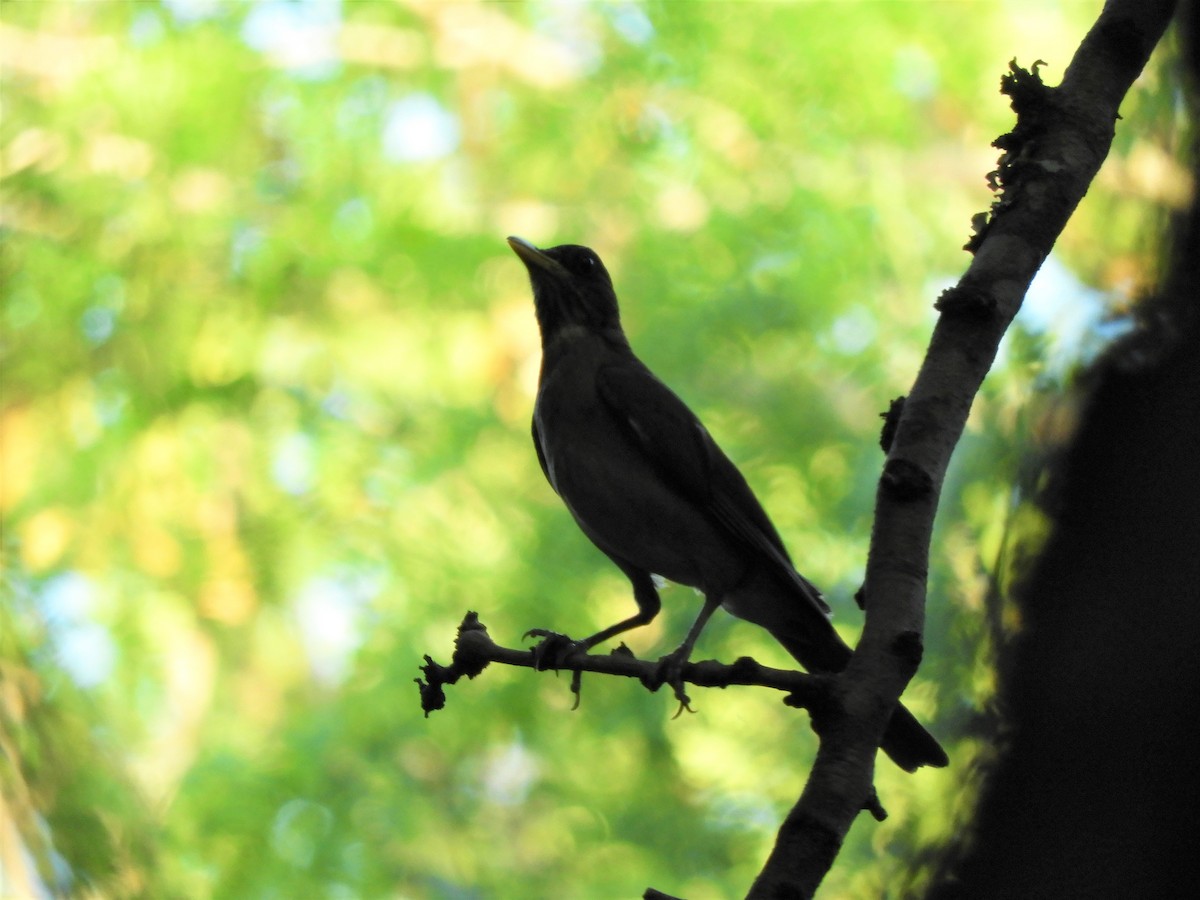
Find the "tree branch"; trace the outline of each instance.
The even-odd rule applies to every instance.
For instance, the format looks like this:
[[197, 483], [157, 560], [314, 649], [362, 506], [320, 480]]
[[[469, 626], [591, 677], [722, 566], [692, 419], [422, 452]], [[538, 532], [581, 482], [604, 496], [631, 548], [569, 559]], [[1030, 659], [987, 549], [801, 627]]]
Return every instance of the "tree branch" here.
[[[572, 689], [578, 706], [580, 674], [590, 672], [638, 679], [652, 693], [663, 685], [662, 671], [658, 661], [638, 660], [624, 644], [607, 654], [594, 655], [577, 650], [562, 655], [558, 648], [571, 642], [559, 635], [553, 635], [531, 648], [521, 649], [506, 648], [495, 643], [475, 612], [468, 612], [459, 627], [451, 666], [440, 665], [427, 655], [422, 670], [426, 679], [416, 679], [425, 716], [445, 706], [444, 686], [455, 683], [462, 677], [474, 678], [492, 662], [538, 670], [569, 671], [573, 673]], [[784, 702], [790, 706], [820, 711], [821, 717], [825, 715], [831, 677], [767, 667], [748, 657], [742, 657], [729, 665], [712, 660], [689, 663], [682, 667], [681, 681], [701, 687], [760, 686], [786, 692]]]
[[863, 595], [867, 623], [853, 659], [835, 686], [844, 714], [823, 727], [819, 753], [803, 793], [783, 824], [774, 849], [749, 894], [750, 898], [811, 897], [833, 862], [871, 787], [876, 750], [891, 710], [919, 664], [929, 552], [933, 523], [946, 470], [977, 392], [996, 355], [1000, 339], [1018, 311], [1028, 286], [1109, 152], [1120, 103], [1165, 30], [1175, 8], [1174, 0], [1108, 0], [1099, 18], [1085, 38], [1057, 88], [1043, 85], [1035, 64], [1029, 72], [1012, 64], [1001, 83], [1017, 114], [1017, 127], [994, 143], [1004, 152], [989, 182], [998, 195], [989, 215], [976, 216], [976, 233], [966, 247], [976, 255], [963, 278], [936, 303], [941, 314], [917, 379], [889, 438], [890, 447], [877, 491], [876, 512]]

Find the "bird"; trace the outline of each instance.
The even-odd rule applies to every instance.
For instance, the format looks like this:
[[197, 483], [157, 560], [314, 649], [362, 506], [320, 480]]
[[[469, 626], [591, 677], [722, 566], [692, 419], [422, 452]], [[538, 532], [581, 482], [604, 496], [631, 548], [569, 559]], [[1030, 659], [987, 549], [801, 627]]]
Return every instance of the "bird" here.
[[[571, 646], [585, 650], [653, 620], [662, 608], [654, 576], [694, 588], [704, 597], [700, 613], [679, 648], [668, 657], [679, 671], [717, 607], [766, 629], [808, 672], [833, 674], [845, 668], [853, 652], [833, 627], [830, 608], [816, 587], [797, 571], [779, 534], [746, 480], [691, 409], [635, 355], [622, 327], [616, 293], [610, 275], [595, 250], [571, 243], [544, 249], [513, 235], [506, 241], [527, 269], [541, 341], [542, 358], [532, 420], [532, 438], [541, 470], [582, 531], [630, 580], [637, 612]], [[882, 739], [881, 749], [904, 770], [945, 766], [949, 760], [937, 741], [902, 704], [897, 704]]]

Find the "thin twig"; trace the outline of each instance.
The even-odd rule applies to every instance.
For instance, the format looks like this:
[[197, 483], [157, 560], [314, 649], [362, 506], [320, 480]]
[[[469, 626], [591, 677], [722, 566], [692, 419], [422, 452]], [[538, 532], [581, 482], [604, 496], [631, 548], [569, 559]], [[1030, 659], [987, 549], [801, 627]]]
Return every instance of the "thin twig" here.
[[[526, 649], [506, 648], [495, 643], [475, 612], [468, 612], [459, 627], [451, 665], [444, 666], [425, 656], [424, 680], [416, 678], [425, 715], [445, 706], [444, 686], [454, 684], [463, 676], [474, 679], [490, 662], [539, 670], [563, 670], [578, 673], [586, 672], [638, 679], [648, 690], [655, 691], [662, 685], [660, 661], [637, 659], [624, 644], [605, 655], [574, 651], [561, 660], [541, 651], [552, 638]], [[749, 657], [742, 657], [729, 664], [711, 660], [687, 663], [682, 670], [682, 681], [700, 687], [759, 686], [785, 692], [784, 702], [789, 706], [811, 709], [827, 702], [829, 677], [763, 666]]]

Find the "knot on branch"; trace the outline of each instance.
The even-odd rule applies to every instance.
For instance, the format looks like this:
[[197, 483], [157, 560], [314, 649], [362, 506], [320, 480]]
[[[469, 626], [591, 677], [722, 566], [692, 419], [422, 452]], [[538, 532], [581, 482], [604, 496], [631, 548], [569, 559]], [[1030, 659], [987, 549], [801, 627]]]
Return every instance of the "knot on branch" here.
[[863, 809], [869, 812], [877, 822], [883, 822], [888, 818], [888, 814], [885, 808], [883, 807], [876, 791], [873, 787], [863, 805]]
[[922, 635], [916, 631], [906, 631], [898, 635], [891, 644], [890, 650], [908, 666], [914, 672], [919, 666], [923, 657], [923, 642]]
[[973, 233], [963, 248], [969, 252], [976, 252], [999, 215], [1014, 202], [1016, 190], [1032, 159], [1038, 138], [1055, 119], [1054, 89], [1044, 84], [1038, 69], [1047, 63], [1038, 59], [1028, 71], [1019, 66], [1015, 58], [1009, 62], [1009, 71], [1001, 77], [1000, 92], [1010, 97], [1012, 110], [1017, 114], [1017, 123], [1011, 131], [995, 139], [991, 145], [1002, 151], [996, 169], [987, 174], [988, 187], [997, 195], [988, 212], [976, 214], [972, 220]]
[[901, 458], [889, 458], [885, 464], [881, 480], [881, 488], [890, 496], [898, 501], [909, 502], [929, 496], [933, 490], [933, 477], [921, 467], [911, 461]]
[[960, 284], [942, 291], [933, 307], [944, 315], [979, 321], [984, 321], [994, 317], [998, 307], [997, 299], [988, 291], [968, 285]]
[[901, 396], [890, 401], [889, 408], [879, 416], [885, 420], [880, 435], [880, 446], [885, 454], [890, 452], [904, 407], [906, 396]]
[[426, 680], [413, 679], [418, 686], [423, 711], [426, 717], [432, 712], [444, 708], [446, 700], [443, 686], [455, 683], [464, 675], [472, 679], [482, 672], [491, 660], [487, 654], [487, 647], [492, 644], [485, 627], [480, 621], [476, 612], [468, 611], [458, 629], [455, 641], [455, 649], [450, 666], [444, 666], [436, 662], [428, 655], [423, 656], [425, 663], [421, 668]]
[[1029, 71], [1020, 67], [1015, 57], [1009, 62], [1009, 72], [1001, 76], [1001, 93], [1011, 98], [1011, 107], [1018, 117], [1039, 111], [1039, 107], [1045, 103], [1051, 90], [1044, 83], [1039, 73], [1039, 68], [1048, 64], [1042, 60], [1036, 60]]
[[815, 733], [820, 737], [824, 727], [833, 717], [844, 713], [844, 706], [836, 691], [836, 675], [810, 674], [800, 689], [792, 691], [783, 698], [783, 703], [791, 708], [806, 709], [809, 713], [811, 725]]

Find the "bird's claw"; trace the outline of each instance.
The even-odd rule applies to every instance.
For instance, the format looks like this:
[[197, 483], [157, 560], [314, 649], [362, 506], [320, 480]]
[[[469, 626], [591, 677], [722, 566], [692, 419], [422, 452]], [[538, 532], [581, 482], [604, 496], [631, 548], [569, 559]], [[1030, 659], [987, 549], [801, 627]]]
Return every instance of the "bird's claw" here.
[[565, 669], [569, 669], [569, 659], [577, 653], [586, 652], [587, 648], [582, 642], [571, 639], [567, 635], [536, 627], [524, 633], [523, 638], [537, 637], [542, 639], [531, 650], [535, 663], [535, 669], [539, 671]]
[[580, 703], [582, 671], [569, 665], [570, 659], [577, 653], [586, 653], [588, 647], [584, 642], [576, 641], [563, 634], [544, 629], [536, 628], [525, 632], [523, 638], [536, 637], [542, 639], [531, 650], [534, 660], [534, 666], [537, 671], [568, 669], [572, 671], [571, 691], [575, 698], [572, 709], [577, 709]]
[[690, 698], [684, 688], [683, 672], [688, 662], [689, 653], [685, 652], [685, 648], [681, 647], [658, 660], [653, 681], [653, 690], [665, 684], [670, 686], [676, 699], [680, 705], [673, 718], [677, 718], [685, 711], [694, 712], [690, 704]]

